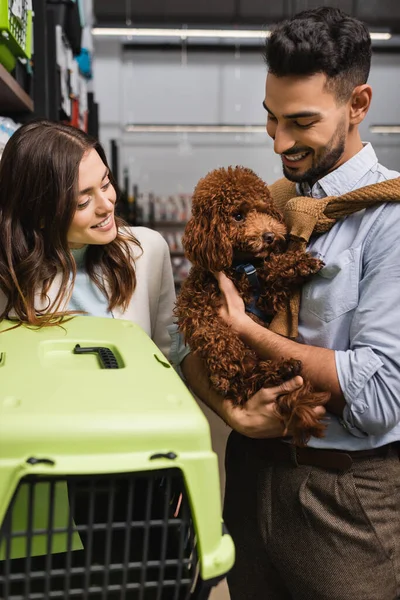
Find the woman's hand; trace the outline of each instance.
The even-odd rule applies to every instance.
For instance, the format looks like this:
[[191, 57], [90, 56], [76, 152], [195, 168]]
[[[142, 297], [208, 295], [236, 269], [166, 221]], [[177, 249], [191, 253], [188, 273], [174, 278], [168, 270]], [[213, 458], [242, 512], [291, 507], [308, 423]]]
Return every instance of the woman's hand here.
[[[269, 388], [263, 388], [247, 401], [244, 406], [234, 406], [230, 400], [224, 400], [224, 412], [223, 417], [225, 421], [232, 429], [245, 436], [252, 438], [274, 438], [283, 436], [284, 428], [282, 422], [277, 415], [276, 406], [276, 401], [279, 396], [292, 392], [298, 389], [302, 386], [303, 382], [302, 377], [298, 376], [278, 386]], [[326, 412], [322, 405], [314, 409], [315, 413], [320, 419]]]

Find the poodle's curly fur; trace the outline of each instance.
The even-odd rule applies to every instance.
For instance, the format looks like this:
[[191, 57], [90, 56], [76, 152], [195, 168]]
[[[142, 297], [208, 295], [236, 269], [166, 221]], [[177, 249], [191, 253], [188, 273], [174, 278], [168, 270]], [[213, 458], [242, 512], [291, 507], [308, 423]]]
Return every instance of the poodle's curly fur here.
[[[193, 265], [188, 277], [184, 282], [177, 300], [175, 312], [179, 327], [191, 349], [204, 359], [212, 385], [220, 394], [231, 399], [234, 404], [242, 405], [262, 387], [276, 386], [301, 373], [301, 363], [297, 360], [262, 360], [250, 347], [246, 346], [220, 316], [221, 294], [213, 273], [223, 271], [235, 284], [246, 305], [252, 302], [252, 288], [245, 274], [238, 274], [233, 266], [236, 260], [257, 265], [257, 276], [262, 290], [256, 306], [266, 315], [272, 316], [283, 307], [293, 291], [323, 266], [322, 262], [299, 250], [287, 249], [286, 228], [282, 216], [274, 206], [267, 186], [252, 170], [242, 167], [215, 169], [197, 183], [192, 200], [192, 216], [186, 227], [183, 240], [186, 255]], [[277, 411], [285, 427], [285, 434], [290, 429], [293, 443], [305, 446], [311, 436], [323, 437], [325, 424], [316, 418], [312, 409], [328, 399], [329, 394], [313, 392], [309, 383], [304, 380], [304, 385], [295, 392], [279, 397]], [[265, 325], [259, 318], [251, 314], [254, 320]]]

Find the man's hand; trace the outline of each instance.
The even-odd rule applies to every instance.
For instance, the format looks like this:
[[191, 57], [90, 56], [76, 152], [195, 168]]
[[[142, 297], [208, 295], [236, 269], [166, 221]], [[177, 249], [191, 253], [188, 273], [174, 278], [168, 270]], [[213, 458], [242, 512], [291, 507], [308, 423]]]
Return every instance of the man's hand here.
[[214, 274], [217, 280], [221, 293], [222, 305], [219, 311], [219, 314], [224, 321], [239, 335], [250, 319], [250, 318], [246, 313], [244, 303], [232, 281], [222, 272], [219, 272]]
[[[284, 429], [281, 420], [277, 417], [276, 402], [278, 397], [296, 390], [302, 386], [303, 380], [299, 375], [277, 387], [263, 388], [247, 401], [244, 406], [233, 406], [232, 401], [221, 396], [212, 388], [206, 372], [203, 360], [196, 354], [191, 353], [185, 357], [181, 365], [184, 376], [193, 393], [198, 397], [228, 425], [239, 433], [252, 438], [267, 438], [282, 437]], [[315, 414], [319, 417], [323, 417], [326, 409], [322, 406], [315, 409]]]
[[[230, 400], [224, 400], [224, 409], [223, 418], [232, 429], [245, 436], [252, 438], [271, 438], [282, 437], [284, 429], [282, 422], [277, 415], [276, 408], [276, 401], [279, 396], [295, 391], [302, 386], [303, 382], [302, 378], [298, 376], [278, 386], [269, 388], [263, 388], [252, 397], [247, 402], [244, 406], [233, 406]], [[325, 410], [323, 406], [315, 408], [315, 413], [319, 418], [325, 414]]]

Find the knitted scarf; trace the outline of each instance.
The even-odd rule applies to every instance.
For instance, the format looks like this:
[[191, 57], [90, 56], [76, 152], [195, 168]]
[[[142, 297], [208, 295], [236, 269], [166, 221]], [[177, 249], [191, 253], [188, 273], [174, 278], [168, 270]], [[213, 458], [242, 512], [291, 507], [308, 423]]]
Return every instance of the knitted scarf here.
[[[283, 215], [294, 247], [305, 250], [311, 235], [325, 233], [339, 220], [353, 213], [380, 203], [393, 202], [400, 202], [400, 178], [385, 181], [358, 189], [338, 197], [332, 196], [321, 199], [300, 196], [296, 196], [296, 185], [284, 178], [269, 186], [274, 203]], [[300, 302], [300, 290], [291, 297], [286, 308], [276, 314], [269, 327], [273, 331], [281, 335], [292, 338], [296, 338], [298, 334], [298, 318]]]

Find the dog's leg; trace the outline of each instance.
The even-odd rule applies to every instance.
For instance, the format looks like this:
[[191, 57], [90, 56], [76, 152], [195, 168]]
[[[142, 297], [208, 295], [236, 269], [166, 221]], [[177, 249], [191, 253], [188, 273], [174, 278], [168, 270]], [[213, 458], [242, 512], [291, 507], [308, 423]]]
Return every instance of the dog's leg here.
[[246, 347], [235, 333], [219, 319], [213, 324], [209, 321], [208, 335], [203, 335], [198, 347], [201, 348], [200, 353], [205, 361], [210, 380], [214, 388], [222, 395], [229, 398], [234, 405], [243, 405], [251, 395], [252, 387], [252, 381], [257, 371], [258, 358], [250, 348]]
[[266, 280], [281, 281], [286, 283], [301, 283], [311, 276], [321, 270], [324, 264], [321, 260], [314, 258], [305, 252], [296, 251], [288, 251], [281, 255], [271, 255], [268, 260], [268, 267], [269, 273]]
[[323, 266], [322, 261], [314, 258], [303, 252], [295, 252], [291, 251], [280, 255], [271, 255], [268, 259], [265, 270], [261, 275], [263, 292], [260, 297], [259, 304], [260, 309], [267, 312], [272, 311], [274, 314], [287, 305], [288, 300], [299, 288], [303, 284], [314, 274], [318, 272]]
[[[191, 350], [201, 356], [205, 363], [208, 375], [214, 388], [224, 397], [228, 395], [236, 403], [243, 403], [243, 390], [245, 375], [249, 367], [246, 355], [251, 352], [227, 324], [221, 318], [218, 313], [219, 301], [216, 306], [204, 305], [196, 308], [196, 300], [204, 298], [195, 294], [190, 309], [185, 311], [181, 310], [178, 316], [180, 328], [185, 338], [190, 344]], [[196, 319], [191, 315], [192, 311], [196, 315]]]
[[[300, 446], [306, 446], [311, 436], [318, 437], [323, 437], [326, 426], [315, 414], [313, 409], [327, 402], [330, 396], [327, 392], [318, 393], [313, 391], [309, 382], [304, 381], [303, 385], [297, 390], [288, 394], [282, 395], [277, 399], [277, 415], [281, 420], [284, 427], [284, 435], [292, 435], [293, 443]], [[270, 387], [279, 385], [297, 375], [301, 375], [301, 362], [294, 359], [279, 361], [260, 361], [255, 373], [256, 391], [262, 387]]]
[[228, 325], [219, 317], [219, 311], [221, 300], [219, 289], [215, 278], [208, 279], [208, 274], [202, 277], [202, 273], [193, 270], [183, 285], [177, 301], [175, 313], [181, 331], [188, 342], [192, 351], [198, 353], [203, 359], [212, 385], [222, 396], [227, 397], [236, 405], [244, 404], [251, 395], [255, 387], [254, 380], [255, 374], [259, 372], [258, 367], [259, 359], [252, 349], [246, 346]]
[[292, 440], [295, 445], [300, 446], [306, 446], [311, 436], [318, 438], [323, 438], [326, 425], [323, 421], [324, 417], [317, 418], [313, 409], [324, 404], [328, 401], [330, 396], [329, 392], [322, 392], [318, 393], [313, 391], [310, 383], [306, 381], [302, 387], [298, 390], [289, 394], [280, 396], [277, 402], [277, 411], [283, 422], [287, 434], [292, 435]]

